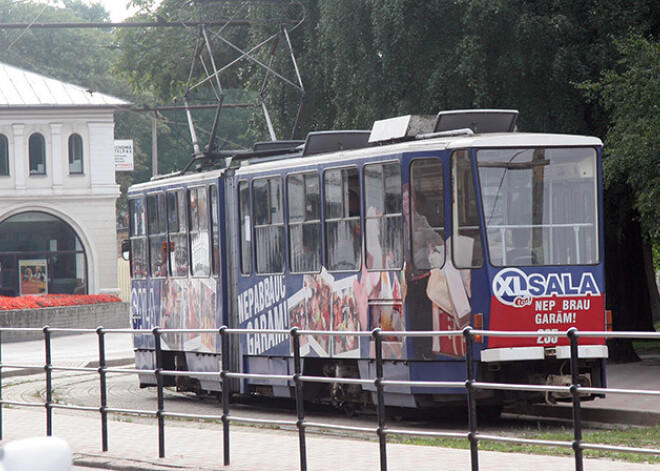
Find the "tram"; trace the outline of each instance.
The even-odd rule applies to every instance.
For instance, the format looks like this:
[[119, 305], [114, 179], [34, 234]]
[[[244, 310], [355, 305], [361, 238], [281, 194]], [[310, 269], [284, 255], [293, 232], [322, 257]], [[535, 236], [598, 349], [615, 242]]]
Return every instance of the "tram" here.
[[[135, 329], [215, 329], [221, 326], [249, 329], [253, 332], [232, 338], [229, 361], [234, 371], [247, 373], [292, 374], [294, 369], [290, 336], [255, 331], [297, 327], [320, 332], [300, 338], [304, 375], [358, 378], [375, 378], [374, 340], [366, 336], [324, 336], [322, 331], [428, 331], [459, 330], [469, 325], [486, 331], [538, 331], [536, 338], [485, 336], [475, 343], [476, 375], [480, 381], [532, 384], [570, 385], [570, 348], [563, 332], [572, 327], [585, 331], [605, 331], [601, 170], [602, 144], [596, 137], [516, 132], [516, 110], [462, 110], [441, 112], [436, 116], [404, 116], [375, 122], [371, 131], [337, 131], [310, 133], [305, 141], [261, 142], [251, 150], [197, 158], [185, 171], [129, 188], [132, 324]], [[436, 336], [403, 338], [391, 335], [382, 342], [385, 377], [415, 381], [465, 381], [465, 343], [461, 337]], [[194, 373], [220, 370], [221, 355], [219, 335], [166, 332], [162, 335], [164, 367], [191, 373], [166, 379], [181, 390], [221, 392], [222, 383]], [[465, 401], [464, 388], [399, 387], [385, 388], [385, 405], [425, 409]], [[375, 403], [375, 389], [367, 386], [313, 384], [304, 386], [305, 399], [349, 407], [363, 407]], [[607, 348], [602, 339], [589, 338], [579, 341], [580, 381], [587, 386], [604, 387]], [[273, 397], [293, 397], [293, 383], [252, 378], [234, 382], [230, 393], [262, 394]], [[478, 404], [497, 407], [508, 401], [551, 401], [567, 399], [558, 394], [482, 392]], [[156, 367], [152, 335], [134, 335], [136, 366], [144, 370]], [[154, 375], [140, 374], [141, 386], [155, 385]]]

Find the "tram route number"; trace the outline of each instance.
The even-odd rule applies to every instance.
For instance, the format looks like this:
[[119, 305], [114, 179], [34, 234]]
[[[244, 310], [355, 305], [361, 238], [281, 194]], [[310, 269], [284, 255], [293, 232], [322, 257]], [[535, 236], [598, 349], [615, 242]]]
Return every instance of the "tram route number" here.
[[[536, 343], [542, 345], [553, 344], [557, 343], [558, 339], [558, 335], [541, 335], [537, 337]], [[558, 329], [538, 329], [538, 332], [545, 334], [550, 333], [554, 333], [558, 332]]]

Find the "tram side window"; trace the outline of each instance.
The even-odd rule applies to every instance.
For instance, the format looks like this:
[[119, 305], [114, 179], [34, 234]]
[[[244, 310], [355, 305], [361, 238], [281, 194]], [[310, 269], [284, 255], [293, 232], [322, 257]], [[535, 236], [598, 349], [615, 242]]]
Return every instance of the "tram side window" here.
[[142, 197], [129, 200], [130, 233], [131, 255], [131, 276], [135, 279], [145, 279], [148, 273], [148, 241], [146, 235], [146, 214], [144, 200]]
[[238, 185], [239, 222], [240, 254], [240, 270], [242, 275], [249, 276], [252, 271], [252, 245], [251, 216], [248, 181], [240, 181]]
[[329, 271], [350, 271], [360, 269], [361, 263], [361, 210], [358, 168], [328, 169], [324, 174], [324, 198], [325, 216], [326, 254], [327, 266]]
[[321, 245], [320, 196], [319, 179], [317, 171], [303, 174], [295, 174], [287, 177], [289, 243], [290, 253], [290, 261], [291, 271], [295, 273], [314, 272], [319, 272], [321, 267]]
[[166, 276], [167, 272], [166, 216], [165, 201], [165, 197], [163, 193], [147, 195], [147, 211], [150, 263], [150, 273], [152, 277], [161, 277]]
[[467, 151], [457, 151], [452, 156], [453, 206], [452, 204], [453, 216], [452, 251], [454, 264], [460, 268], [471, 268], [480, 267], [484, 264], [481, 236], [480, 223], [474, 174], [469, 155]]
[[285, 244], [283, 210], [283, 199], [281, 177], [254, 180], [253, 184], [254, 218], [254, 228], [255, 248], [256, 270], [257, 274], [283, 273], [285, 262]]
[[411, 164], [410, 171], [411, 175], [410, 179], [411, 183], [409, 200], [412, 206], [410, 209], [412, 262], [414, 271], [443, 267], [445, 259], [445, 228], [444, 205], [444, 171], [442, 161], [435, 158], [415, 159]]
[[193, 276], [209, 276], [210, 272], [210, 262], [208, 222], [208, 200], [206, 187], [197, 187], [189, 190], [188, 197], [189, 222], [190, 244], [190, 255], [192, 271]]
[[218, 203], [218, 190], [216, 185], [210, 185], [211, 221], [211, 225], [210, 229], [211, 235], [212, 249], [212, 275], [218, 275], [220, 262], [219, 257], [219, 240]]
[[402, 239], [403, 235], [401, 181], [401, 171], [398, 163], [364, 165], [365, 218], [365, 245], [366, 255], [365, 262], [368, 269], [401, 269], [403, 265]]
[[169, 252], [170, 274], [177, 277], [187, 276], [189, 271], [188, 235], [186, 225], [185, 199], [183, 190], [175, 190], [167, 193], [167, 206], [168, 222], [169, 244]]

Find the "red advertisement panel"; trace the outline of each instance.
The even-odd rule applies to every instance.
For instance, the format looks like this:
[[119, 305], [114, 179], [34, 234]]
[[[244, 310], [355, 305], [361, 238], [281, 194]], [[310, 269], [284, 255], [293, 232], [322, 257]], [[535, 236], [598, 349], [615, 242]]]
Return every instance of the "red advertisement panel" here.
[[[493, 280], [493, 295], [491, 301], [490, 330], [499, 331], [536, 331], [540, 334], [536, 337], [507, 338], [503, 337], [491, 337], [488, 341], [488, 348], [567, 345], [569, 340], [563, 334], [573, 326], [583, 331], [603, 331], [605, 327], [604, 310], [604, 296], [590, 273], [575, 273], [525, 274], [521, 270], [509, 268], [499, 272]], [[580, 345], [604, 344], [604, 339], [591, 338], [580, 339]]]

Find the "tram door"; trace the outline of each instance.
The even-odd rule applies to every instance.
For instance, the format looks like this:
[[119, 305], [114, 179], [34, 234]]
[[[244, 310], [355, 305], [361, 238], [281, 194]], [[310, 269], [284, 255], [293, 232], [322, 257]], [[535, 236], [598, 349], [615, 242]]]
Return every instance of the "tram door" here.
[[[447, 258], [446, 243], [445, 172], [442, 159], [437, 158], [424, 158], [411, 161], [409, 188], [404, 188], [404, 211], [408, 211], [410, 225], [405, 234], [409, 236], [405, 242], [406, 250], [410, 250], [407, 259], [405, 270], [407, 290], [406, 294], [408, 318], [407, 330], [422, 331], [439, 330], [442, 315], [440, 311], [451, 311], [446, 294], [446, 283], [442, 269]], [[419, 337], [408, 340], [409, 358], [421, 360], [434, 358], [441, 350], [438, 338]]]
[[[468, 151], [454, 151], [449, 160], [449, 176], [442, 160], [435, 158], [417, 159], [412, 161], [410, 169], [410, 254], [406, 268], [407, 285], [408, 329], [417, 331], [434, 330], [459, 331], [470, 323], [472, 311], [472, 271], [484, 266], [483, 246], [473, 167]], [[419, 360], [443, 358], [458, 359], [465, 355], [465, 345], [461, 336], [439, 336], [424, 338], [412, 338], [412, 358]]]

